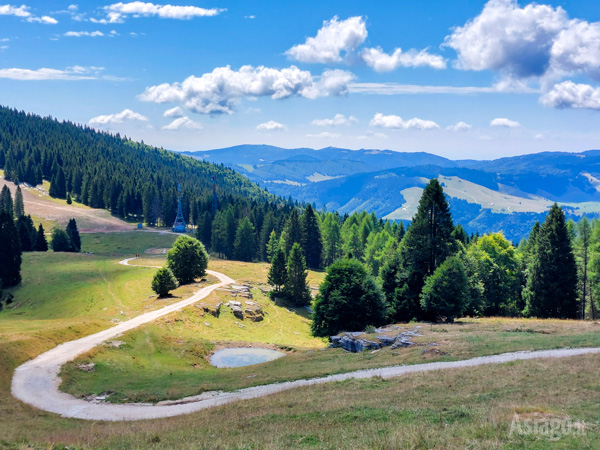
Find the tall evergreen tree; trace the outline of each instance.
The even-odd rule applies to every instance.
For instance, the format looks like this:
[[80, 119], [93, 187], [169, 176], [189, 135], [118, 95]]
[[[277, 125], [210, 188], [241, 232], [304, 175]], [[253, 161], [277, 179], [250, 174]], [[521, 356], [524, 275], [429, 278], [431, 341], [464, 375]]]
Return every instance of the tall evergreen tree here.
[[287, 270], [285, 258], [285, 255], [282, 249], [277, 248], [274, 255], [272, 259], [271, 265], [268, 274], [268, 283], [275, 288], [275, 292], [278, 293], [281, 291], [281, 286], [285, 285], [287, 280]]
[[70, 244], [70, 251], [77, 252], [81, 252], [81, 241], [76, 222], [74, 218], [71, 218], [66, 228], [66, 232], [69, 238]]
[[535, 317], [576, 318], [578, 309], [576, 292], [577, 288], [577, 269], [564, 213], [560, 207], [555, 203], [549, 211], [536, 239], [535, 253], [524, 294], [526, 301], [525, 315]]
[[285, 243], [285, 249], [286, 255], [289, 255], [294, 244], [294, 243], [298, 243], [303, 251], [304, 238], [302, 230], [302, 226], [300, 220], [297, 209], [295, 207], [291, 212], [287, 222], [284, 230], [286, 238]]
[[307, 284], [307, 273], [305, 260], [302, 249], [299, 243], [295, 242], [291, 249], [288, 259], [287, 266], [287, 279], [284, 288], [284, 295], [290, 302], [297, 306], [305, 306], [310, 304], [311, 300], [310, 290]]
[[14, 217], [14, 209], [12, 196], [10, 191], [7, 185], [5, 185], [0, 192], [0, 210], [7, 212], [11, 218]]
[[[589, 280], [590, 251], [592, 235], [592, 228], [590, 223], [585, 215], [577, 225], [576, 230], [577, 232], [575, 240], [575, 252], [579, 278], [579, 288], [580, 316], [583, 321], [586, 317], [588, 300], [590, 293]], [[590, 301], [590, 315], [594, 318], [595, 313], [593, 303]]]
[[21, 281], [21, 249], [19, 235], [14, 223], [13, 216], [4, 210], [0, 212], [0, 284], [4, 287], [10, 287], [18, 285]]
[[63, 230], [59, 228], [54, 228], [52, 232], [52, 236], [51, 245], [54, 252], [68, 252], [72, 251], [72, 246], [68, 234]]
[[396, 275], [396, 286], [388, 286], [388, 290], [393, 287], [393, 291], [385, 291], [388, 302], [394, 307], [396, 320], [405, 321], [421, 317], [420, 295], [425, 281], [446, 258], [451, 255], [456, 246], [452, 234], [454, 228], [449, 206], [446, 200], [442, 187], [437, 179], [432, 179], [426, 187], [420, 200], [417, 212], [401, 243], [400, 250], [400, 264]]
[[234, 245], [234, 255], [236, 259], [243, 261], [252, 261], [256, 253], [256, 236], [255, 229], [251, 221], [245, 216], [239, 223], [236, 233]]
[[37, 234], [34, 227], [33, 222], [30, 216], [21, 215], [17, 221], [17, 228], [21, 244], [21, 248], [23, 252], [28, 252], [33, 250], [34, 245]]
[[[280, 249], [279, 245], [279, 241], [276, 235], [275, 231], [271, 231], [268, 242], [266, 248], [266, 252], [267, 260], [272, 262], [274, 257], [279, 249]], [[284, 263], [285, 265], [285, 260]]]
[[323, 245], [324, 249], [323, 254], [323, 261], [325, 266], [329, 266], [336, 260], [342, 256], [342, 247], [341, 226], [338, 214], [328, 213], [323, 221]]
[[319, 224], [319, 220], [312, 206], [309, 204], [302, 216], [301, 221], [304, 239], [305, 239], [304, 248], [307, 267], [314, 269], [319, 269], [321, 266], [321, 261], [323, 249], [321, 232]]
[[15, 191], [14, 212], [15, 218], [18, 220], [20, 217], [25, 215], [24, 204], [22, 192], [20, 186], [17, 186], [16, 193]]
[[36, 239], [34, 247], [34, 251], [48, 251], [48, 244], [45, 236], [44, 229], [41, 223], [40, 222], [36, 235]]

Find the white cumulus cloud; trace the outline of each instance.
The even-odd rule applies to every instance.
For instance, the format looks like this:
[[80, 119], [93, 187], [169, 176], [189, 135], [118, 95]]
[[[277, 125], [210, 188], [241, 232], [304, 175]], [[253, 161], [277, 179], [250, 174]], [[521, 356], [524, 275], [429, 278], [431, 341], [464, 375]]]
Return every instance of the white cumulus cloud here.
[[336, 114], [333, 118], [329, 119], [316, 119], [312, 121], [312, 124], [316, 126], [328, 126], [332, 127], [346, 125], [350, 125], [359, 121], [353, 116], [346, 117], [345, 115], [341, 114]]
[[430, 130], [439, 128], [439, 125], [433, 121], [416, 118], [413, 118], [406, 121], [396, 115], [385, 115], [381, 113], [377, 113], [370, 122], [370, 126], [393, 129], [409, 129]]
[[515, 128], [522, 126], [519, 122], [511, 120], [507, 118], [495, 118], [490, 122], [490, 126], [494, 127], [498, 127]]
[[462, 121], [460, 121], [454, 125], [449, 125], [446, 129], [450, 131], [466, 131], [472, 128], [472, 125]]
[[505, 72], [519, 77], [542, 76], [549, 66], [552, 44], [558, 33], [568, 24], [568, 17], [563, 9], [533, 3], [521, 8], [515, 0], [489, 0], [480, 15], [469, 21], [463, 27], [457, 27], [444, 43], [458, 52], [458, 67], [469, 70], [481, 70], [490, 69]]
[[69, 31], [65, 33], [64, 32], [64, 36], [69, 37], [101, 37], [106, 35], [100, 31], [95, 31], [91, 32], [85, 31]]
[[25, 5], [18, 6], [6, 5], [0, 5], [0, 15], [20, 17], [24, 19], [28, 22], [35, 22], [45, 24], [57, 24], [58, 22], [55, 18], [48, 16], [43, 16], [39, 17], [32, 14], [30, 10], [31, 8]]
[[386, 53], [380, 48], [369, 48], [362, 51], [362, 57], [366, 64], [378, 72], [387, 72], [392, 71], [400, 67], [430, 67], [436, 69], [446, 69], [446, 62], [441, 56], [428, 53], [426, 49], [419, 51], [412, 49], [404, 53], [400, 48], [396, 48], [391, 55]]
[[129, 109], [124, 109], [122, 112], [108, 115], [101, 115], [90, 119], [89, 124], [96, 125], [118, 124], [127, 121], [148, 121], [148, 118]]
[[269, 121], [264, 123], [259, 124], [256, 128], [257, 130], [266, 131], [281, 131], [286, 129], [286, 126], [282, 124], [272, 120]]
[[552, 89], [541, 97], [542, 104], [558, 108], [566, 108], [587, 109], [600, 110], [600, 89], [586, 84], [580, 84], [570, 81], [566, 81], [561, 83], [554, 85]]
[[295, 65], [281, 70], [262, 66], [256, 67], [247, 65], [241, 67], [238, 71], [232, 70], [229, 66], [216, 68], [211, 72], [198, 77], [190, 76], [180, 83], [165, 83], [149, 87], [138, 97], [142, 100], [158, 103], [171, 102], [179, 102], [192, 111], [203, 114], [231, 114], [236, 105], [245, 97], [258, 97], [269, 96], [274, 99], [282, 99], [294, 96], [300, 96], [312, 99], [319, 97], [347, 94], [347, 84], [355, 77], [351, 73], [340, 70], [325, 70], [320, 77], [313, 77], [310, 72], [300, 70]]
[[189, 117], [184, 116], [176, 119], [167, 125], [163, 126], [163, 129], [168, 130], [178, 130], [183, 128], [190, 129], [201, 129], [202, 125], [190, 119]]
[[106, 19], [96, 20], [93, 22], [112, 23], [118, 23], [123, 22], [126, 16], [139, 17], [147, 17], [156, 16], [162, 18], [186, 20], [197, 17], [215, 16], [226, 10], [222, 9], [212, 8], [208, 9], [194, 6], [180, 6], [155, 4], [150, 2], [135, 1], [133, 2], [121, 2], [112, 4], [104, 7], [107, 17]]
[[168, 117], [179, 118], [184, 116], [183, 110], [178, 106], [175, 107], [167, 110], [166, 110], [163, 115], [164, 117]]
[[341, 51], [348, 53], [354, 50], [366, 40], [367, 34], [366, 26], [363, 18], [359, 16], [349, 18], [345, 20], [339, 21], [336, 15], [329, 21], [324, 21], [322, 28], [318, 31], [316, 36], [307, 38], [304, 44], [300, 44], [292, 47], [286, 53], [289, 58], [302, 62], [311, 63], [323, 63], [328, 64], [342, 61]]

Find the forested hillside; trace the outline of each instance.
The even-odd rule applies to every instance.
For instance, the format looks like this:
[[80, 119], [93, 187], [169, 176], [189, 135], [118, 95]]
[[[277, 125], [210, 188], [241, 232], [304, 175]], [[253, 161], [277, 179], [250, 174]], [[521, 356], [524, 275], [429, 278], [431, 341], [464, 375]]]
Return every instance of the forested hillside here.
[[116, 216], [169, 226], [173, 223], [176, 212], [176, 189], [179, 178], [182, 188], [184, 214], [189, 222], [194, 222], [202, 211], [211, 209], [212, 199], [212, 187], [211, 178], [216, 174], [221, 204], [273, 201], [277, 200], [235, 171], [222, 166], [195, 160], [185, 156], [132, 141], [126, 137], [96, 131], [88, 127], [41, 117], [0, 106], [0, 168], [4, 168], [6, 180], [36, 185], [41, 184], [43, 179], [51, 182], [50, 195], [59, 198], [71, 197], [91, 207], [109, 209]]

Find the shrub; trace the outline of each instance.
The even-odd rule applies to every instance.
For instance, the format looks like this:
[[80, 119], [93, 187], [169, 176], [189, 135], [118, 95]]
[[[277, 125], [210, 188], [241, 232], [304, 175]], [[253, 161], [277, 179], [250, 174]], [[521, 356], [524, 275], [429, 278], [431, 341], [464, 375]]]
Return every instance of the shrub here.
[[160, 268], [156, 273], [152, 281], [151, 288], [152, 286], [153, 291], [159, 295], [159, 297], [164, 297], [168, 295], [170, 291], [178, 287], [177, 281], [172, 271], [168, 268]]

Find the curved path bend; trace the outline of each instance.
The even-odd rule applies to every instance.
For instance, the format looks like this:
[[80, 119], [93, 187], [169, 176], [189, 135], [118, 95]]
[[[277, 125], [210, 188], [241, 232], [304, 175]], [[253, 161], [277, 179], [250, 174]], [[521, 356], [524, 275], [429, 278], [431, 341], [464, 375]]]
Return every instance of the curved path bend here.
[[132, 329], [190, 305], [204, 298], [215, 289], [234, 282], [230, 277], [214, 271], [206, 271], [219, 278], [220, 283], [204, 287], [187, 299], [154, 311], [143, 314], [104, 331], [76, 340], [64, 343], [18, 367], [15, 371], [12, 382], [12, 393], [14, 397], [37, 408], [58, 414], [64, 417], [92, 420], [119, 421], [130, 421], [161, 418], [186, 414], [242, 400], [257, 398], [295, 388], [351, 379], [361, 379], [373, 377], [391, 378], [417, 372], [448, 369], [462, 368], [540, 358], [556, 358], [595, 353], [600, 353], [600, 347], [590, 348], [548, 350], [507, 353], [451, 362], [438, 362], [363, 370], [310, 379], [306, 379], [247, 388], [232, 392], [210, 392], [176, 401], [161, 402], [157, 404], [113, 404], [101, 402], [92, 402], [76, 398], [59, 390], [61, 380], [58, 376], [61, 366], [105, 341]]

